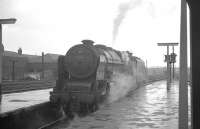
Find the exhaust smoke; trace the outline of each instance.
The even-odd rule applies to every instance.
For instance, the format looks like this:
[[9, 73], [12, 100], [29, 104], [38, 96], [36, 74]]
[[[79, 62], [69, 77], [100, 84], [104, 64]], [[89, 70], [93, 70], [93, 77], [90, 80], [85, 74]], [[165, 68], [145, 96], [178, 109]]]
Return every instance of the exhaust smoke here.
[[113, 27], [113, 43], [114, 43], [118, 34], [119, 29], [121, 24], [126, 16], [129, 10], [130, 11], [132, 8], [133, 10], [136, 6], [141, 4], [142, 2], [142, 0], [130, 0], [129, 2], [123, 3], [119, 5], [118, 10], [118, 14], [114, 20]]

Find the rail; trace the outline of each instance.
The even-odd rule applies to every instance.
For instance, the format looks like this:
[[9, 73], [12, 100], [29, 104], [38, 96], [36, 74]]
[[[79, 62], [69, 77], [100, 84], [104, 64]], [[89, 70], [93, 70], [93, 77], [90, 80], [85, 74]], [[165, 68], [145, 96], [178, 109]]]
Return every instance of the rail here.
[[54, 80], [41, 80], [37, 81], [19, 81], [7, 82], [3, 82], [2, 85], [2, 89], [1, 89], [3, 94], [9, 93], [20, 92], [34, 90], [45, 89], [52, 88], [56, 85], [56, 81]]
[[56, 120], [46, 124], [38, 128], [39, 129], [48, 129], [52, 127], [57, 125], [58, 124], [62, 121], [65, 120], [66, 117], [64, 116]]

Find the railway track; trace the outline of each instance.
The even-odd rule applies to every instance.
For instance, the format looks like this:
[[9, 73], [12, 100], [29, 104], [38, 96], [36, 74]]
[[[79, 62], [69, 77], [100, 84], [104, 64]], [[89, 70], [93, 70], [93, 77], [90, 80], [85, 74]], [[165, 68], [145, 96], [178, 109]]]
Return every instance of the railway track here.
[[62, 117], [56, 120], [46, 124], [36, 129], [50, 129], [62, 122], [66, 120], [67, 120], [65, 116]]
[[[42, 127], [36, 128], [39, 129], [58, 129], [56, 127], [63, 123], [64, 122], [69, 122], [69, 118], [68, 117], [64, 115], [65, 116], [63, 116], [60, 118], [54, 121], [53, 121], [41, 126]], [[156, 81], [162, 80], [164, 79], [156, 79], [158, 80], [154, 80], [148, 81], [148, 82], [143, 85], [145, 86], [151, 84]]]
[[2, 93], [4, 94], [11, 93], [22, 92], [26, 91], [35, 90], [45, 89], [52, 88], [56, 85], [56, 81], [54, 80], [41, 80], [37, 81], [19, 81], [7, 82], [3, 82], [2, 85]]

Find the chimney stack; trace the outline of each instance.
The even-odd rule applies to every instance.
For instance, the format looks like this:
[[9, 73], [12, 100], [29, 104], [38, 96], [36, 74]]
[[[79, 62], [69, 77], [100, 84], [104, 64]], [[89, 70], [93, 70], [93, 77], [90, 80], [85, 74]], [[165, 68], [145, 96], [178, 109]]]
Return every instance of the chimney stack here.
[[18, 54], [21, 55], [22, 55], [22, 49], [20, 47], [18, 50]]

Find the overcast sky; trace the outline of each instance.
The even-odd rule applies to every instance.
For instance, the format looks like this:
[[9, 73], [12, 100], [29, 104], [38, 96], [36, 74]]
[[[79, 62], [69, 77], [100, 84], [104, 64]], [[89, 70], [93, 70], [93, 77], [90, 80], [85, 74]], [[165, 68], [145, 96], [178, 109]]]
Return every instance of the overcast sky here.
[[[7, 18], [14, 17], [18, 19], [15, 25], [3, 25], [3, 43], [6, 50], [16, 51], [20, 46], [23, 50], [23, 53], [40, 55], [43, 50], [46, 53], [65, 54], [70, 47], [81, 42], [82, 39], [90, 39], [99, 44], [105, 44], [119, 50], [129, 50], [136, 56], [148, 61], [148, 66], [162, 66], [166, 65], [163, 61], [166, 50], [164, 47], [158, 47], [156, 42], [179, 42], [180, 28], [180, 0], [0, 0], [0, 18]], [[178, 54], [179, 46], [175, 49]]]

